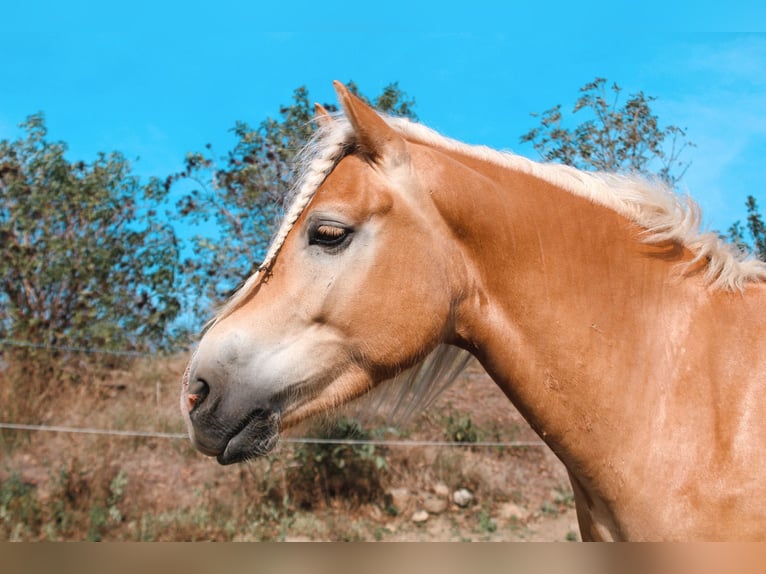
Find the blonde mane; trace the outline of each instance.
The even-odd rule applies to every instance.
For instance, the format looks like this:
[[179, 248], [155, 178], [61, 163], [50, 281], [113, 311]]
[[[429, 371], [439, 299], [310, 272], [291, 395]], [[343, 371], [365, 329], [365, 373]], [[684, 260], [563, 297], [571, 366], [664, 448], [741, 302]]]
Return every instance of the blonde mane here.
[[689, 249], [696, 257], [687, 267], [694, 267], [698, 261], [706, 261], [705, 279], [714, 288], [729, 290], [743, 290], [746, 283], [766, 281], [766, 264], [724, 241], [716, 233], [700, 231], [701, 210], [691, 197], [678, 195], [660, 180], [650, 181], [640, 176], [598, 172], [586, 172], [566, 165], [538, 162], [507, 152], [502, 152], [483, 146], [473, 146], [447, 138], [428, 128], [402, 119], [387, 118], [390, 124], [407, 140], [459, 153], [503, 167], [525, 173], [546, 181], [569, 192], [614, 210], [644, 229], [643, 242], [650, 243], [675, 241]]
[[[385, 117], [386, 122], [408, 141], [443, 149], [531, 175], [617, 212], [644, 229], [643, 241], [650, 243], [675, 241], [687, 247], [696, 256], [691, 265], [706, 260], [705, 278], [712, 287], [728, 290], [743, 290], [746, 283], [766, 281], [766, 264], [740, 251], [714, 233], [700, 231], [701, 212], [691, 197], [678, 195], [660, 181], [649, 181], [642, 177], [598, 172], [587, 172], [565, 165], [540, 163], [512, 153], [498, 151], [485, 146], [470, 145], [446, 137], [431, 129], [403, 118]], [[270, 270], [291, 229], [309, 204], [320, 185], [337, 164], [354, 146], [353, 128], [345, 117], [339, 115], [321, 125], [299, 155], [296, 182], [286, 202], [288, 207], [261, 266], [221, 309], [214, 323], [238, 307], [252, 289]]]

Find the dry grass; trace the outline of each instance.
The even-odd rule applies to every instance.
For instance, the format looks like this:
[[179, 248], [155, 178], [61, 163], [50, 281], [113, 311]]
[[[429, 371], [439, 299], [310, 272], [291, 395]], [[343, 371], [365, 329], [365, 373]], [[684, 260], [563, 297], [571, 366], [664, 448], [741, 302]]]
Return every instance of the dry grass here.
[[[574, 527], [565, 472], [549, 451], [540, 448], [412, 447], [319, 448], [283, 443], [270, 457], [225, 468], [194, 451], [185, 439], [147, 438], [1, 430], [0, 435], [0, 540], [451, 540], [564, 539]], [[24, 386], [19, 371], [9, 368], [0, 371], [0, 410], [3, 421], [106, 429], [184, 432], [177, 410], [177, 393], [185, 356], [125, 363], [57, 384], [47, 384], [43, 394], [27, 392], [36, 385]], [[370, 431], [376, 436], [443, 441], [468, 420], [472, 431], [482, 440], [527, 440], [536, 438], [503, 396], [478, 367], [472, 367], [427, 412], [411, 420], [405, 428], [389, 429], [384, 419], [372, 419]], [[438, 484], [471, 490], [477, 498], [468, 509], [452, 505], [420, 526], [411, 521], [412, 514]], [[523, 522], [503, 518], [498, 508], [511, 502], [527, 508], [530, 514]], [[413, 496], [410, 508], [393, 509], [388, 490], [405, 487]], [[555, 522], [556, 530], [544, 529]]]

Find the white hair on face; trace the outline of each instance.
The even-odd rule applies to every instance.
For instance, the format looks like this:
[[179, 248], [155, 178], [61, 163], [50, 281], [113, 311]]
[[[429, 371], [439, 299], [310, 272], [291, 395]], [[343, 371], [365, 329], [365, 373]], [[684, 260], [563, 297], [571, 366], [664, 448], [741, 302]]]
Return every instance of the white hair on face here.
[[300, 171], [287, 202], [288, 208], [278, 230], [272, 240], [266, 255], [259, 269], [261, 271], [270, 269], [288, 234], [303, 212], [326, 177], [345, 154], [351, 142], [353, 134], [349, 123], [334, 120], [332, 124], [321, 125], [307, 144], [298, 155], [297, 161]]
[[346, 153], [353, 139], [353, 134], [350, 123], [339, 119], [320, 125], [309, 141], [299, 153], [296, 162], [298, 175], [285, 203], [288, 207], [278, 228], [271, 241], [265, 257], [258, 269], [223, 306], [210, 324], [214, 324], [235, 310], [246, 298], [248, 294], [271, 268], [289, 233], [314, 196], [319, 187], [335, 166]]

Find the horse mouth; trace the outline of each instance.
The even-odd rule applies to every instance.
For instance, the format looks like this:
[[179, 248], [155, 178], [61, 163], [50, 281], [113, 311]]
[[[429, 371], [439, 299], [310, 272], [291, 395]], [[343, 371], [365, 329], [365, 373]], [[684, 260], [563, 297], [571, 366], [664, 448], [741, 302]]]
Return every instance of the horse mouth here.
[[229, 437], [223, 449], [215, 456], [220, 465], [229, 465], [264, 456], [274, 449], [279, 439], [280, 421], [280, 412], [256, 410], [241, 423]]

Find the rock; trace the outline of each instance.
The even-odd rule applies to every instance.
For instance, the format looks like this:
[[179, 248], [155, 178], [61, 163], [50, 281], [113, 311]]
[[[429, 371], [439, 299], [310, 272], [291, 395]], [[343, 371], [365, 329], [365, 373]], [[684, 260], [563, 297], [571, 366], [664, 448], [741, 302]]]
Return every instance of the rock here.
[[434, 494], [445, 499], [449, 497], [449, 492], [450, 494], [449, 488], [445, 483], [439, 482], [434, 485], [433, 490]]
[[500, 506], [498, 511], [500, 519], [507, 521], [515, 520], [521, 522], [526, 521], [529, 516], [529, 512], [525, 509], [513, 503], [505, 503]]
[[453, 493], [453, 500], [455, 504], [462, 508], [466, 507], [473, 501], [474, 497], [472, 493], [466, 489], [462, 488], [457, 490]]
[[409, 505], [412, 498], [411, 494], [407, 488], [390, 488], [386, 494], [390, 499], [390, 503], [397, 512], [401, 513], [405, 511]]
[[433, 495], [427, 495], [423, 501], [423, 507], [428, 513], [437, 515], [442, 513], [446, 510], [448, 506], [448, 502], [445, 498]]
[[428, 512], [424, 510], [420, 510], [415, 512], [412, 516], [412, 522], [419, 524], [425, 523], [428, 520], [429, 516]]

